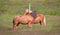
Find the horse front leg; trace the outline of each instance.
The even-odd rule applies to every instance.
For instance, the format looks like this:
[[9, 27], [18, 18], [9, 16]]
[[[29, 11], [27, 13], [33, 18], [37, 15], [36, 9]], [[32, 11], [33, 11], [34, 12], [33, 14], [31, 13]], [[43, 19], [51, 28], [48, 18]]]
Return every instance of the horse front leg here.
[[29, 29], [30, 28], [32, 28], [32, 23], [30, 21], [28, 24]]
[[44, 18], [41, 22], [41, 27], [46, 27], [46, 20]]
[[45, 16], [42, 21], [42, 24], [45, 28], [46, 26], [46, 21]]

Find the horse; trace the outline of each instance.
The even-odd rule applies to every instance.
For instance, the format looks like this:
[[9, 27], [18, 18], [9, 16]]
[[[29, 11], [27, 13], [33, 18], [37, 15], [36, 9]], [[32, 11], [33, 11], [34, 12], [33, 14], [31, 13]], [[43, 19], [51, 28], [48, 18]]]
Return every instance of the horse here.
[[37, 17], [35, 19], [30, 15], [32, 14], [26, 14], [28, 15], [23, 15], [15, 16], [13, 19], [13, 26], [14, 32], [17, 28], [17, 27], [20, 23], [23, 24], [28, 24], [28, 27], [31, 28], [32, 26], [32, 24], [36, 24], [39, 23], [43, 26], [46, 26], [46, 22], [45, 17], [43, 14], [37, 14]]

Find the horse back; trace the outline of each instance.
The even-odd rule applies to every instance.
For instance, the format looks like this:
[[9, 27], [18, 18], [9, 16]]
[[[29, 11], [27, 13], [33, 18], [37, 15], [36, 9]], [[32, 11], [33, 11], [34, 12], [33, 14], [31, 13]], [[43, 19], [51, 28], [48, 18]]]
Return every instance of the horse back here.
[[20, 16], [19, 21], [22, 23], [27, 23], [33, 21], [33, 18], [31, 16], [25, 15], [21, 17]]

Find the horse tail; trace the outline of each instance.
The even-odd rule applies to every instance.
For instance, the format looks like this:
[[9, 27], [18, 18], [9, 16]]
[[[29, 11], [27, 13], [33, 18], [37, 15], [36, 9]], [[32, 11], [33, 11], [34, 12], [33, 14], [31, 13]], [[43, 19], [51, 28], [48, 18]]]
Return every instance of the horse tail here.
[[44, 15], [44, 20], [43, 20], [45, 27], [46, 25], [46, 19]]
[[14, 18], [13, 20], [13, 26], [14, 24]]

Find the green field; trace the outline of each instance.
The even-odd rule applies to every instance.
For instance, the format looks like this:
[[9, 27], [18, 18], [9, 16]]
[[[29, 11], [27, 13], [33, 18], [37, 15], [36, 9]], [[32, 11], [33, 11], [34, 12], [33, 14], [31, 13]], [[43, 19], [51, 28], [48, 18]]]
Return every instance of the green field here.
[[13, 15], [18, 14], [23, 14], [24, 13], [26, 8], [28, 8], [28, 4], [31, 3], [31, 9], [32, 11], [36, 10], [38, 13], [42, 13], [48, 15], [60, 15], [60, 0], [26, 0], [28, 1], [22, 0], [0, 0], [0, 14], [3, 14], [1, 13], [6, 14], [13, 14], [11, 15], [15, 14]]
[[[13, 31], [13, 24], [12, 26], [13, 22], [12, 24], [13, 16], [11, 15], [3, 15], [5, 16], [1, 16], [0, 19], [0, 34], [3, 35], [21, 35], [19, 34], [24, 35], [30, 34], [29, 35], [37, 34], [35, 35], [39, 34], [44, 35], [45, 34], [46, 35], [60, 35], [60, 16], [56, 16], [52, 15], [54, 16], [48, 15], [46, 15], [46, 19], [47, 25], [45, 28], [41, 28], [40, 24], [39, 23], [37, 24], [33, 24], [33, 25], [32, 29], [28, 28], [27, 25], [21, 25], [21, 23], [18, 27], [17, 31]], [[44, 34], [43, 34], [43, 33], [44, 33]]]
[[[29, 1], [31, 0], [25, 0], [27, 1], [23, 0], [0, 0], [0, 35], [60, 35], [60, 0], [33, 0]], [[41, 13], [45, 15], [46, 16], [46, 20], [47, 24], [45, 28], [41, 28], [40, 26], [42, 26], [38, 23], [39, 24], [33, 24], [33, 27], [31, 29], [26, 26], [28, 25], [24, 25], [20, 24], [18, 27], [17, 31], [13, 31], [13, 23], [12, 23], [14, 16], [19, 15], [23, 15], [25, 11], [26, 8], [28, 8], [28, 4], [31, 3], [32, 7], [32, 11], [36, 10], [38, 12], [36, 13]]]

